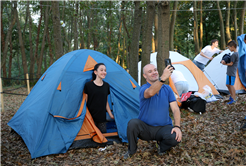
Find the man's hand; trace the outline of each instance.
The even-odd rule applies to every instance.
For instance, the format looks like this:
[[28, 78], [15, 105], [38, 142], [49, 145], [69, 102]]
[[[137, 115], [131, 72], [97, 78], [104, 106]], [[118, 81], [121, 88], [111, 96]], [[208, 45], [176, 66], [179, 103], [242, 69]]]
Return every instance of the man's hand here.
[[176, 134], [176, 138], [174, 139], [178, 141], [176, 142], [181, 142], [182, 138], [182, 133], [180, 129], [176, 127], [174, 127], [171, 132], [172, 135], [174, 131]]
[[163, 74], [161, 75], [161, 79], [164, 80], [168, 79], [171, 75], [173, 71], [173, 67], [172, 67], [169, 65], [163, 70]]
[[210, 57], [209, 60], [213, 60], [213, 57]]

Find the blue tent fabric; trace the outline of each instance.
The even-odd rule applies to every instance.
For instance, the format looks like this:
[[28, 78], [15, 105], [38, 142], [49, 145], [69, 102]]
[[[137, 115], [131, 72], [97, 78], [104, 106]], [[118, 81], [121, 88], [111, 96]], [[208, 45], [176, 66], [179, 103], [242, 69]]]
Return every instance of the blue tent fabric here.
[[238, 71], [240, 80], [244, 87], [246, 87], [246, 45], [244, 41], [245, 34], [243, 34], [239, 36], [238, 35], [237, 39], [239, 47], [238, 51], [239, 55]]
[[[92, 71], [83, 72], [84, 67], [89, 55], [98, 63], [104, 63], [108, 72], [104, 81], [108, 82], [110, 86], [110, 93], [109, 102], [113, 111], [118, 134], [122, 141], [123, 142], [127, 142], [127, 137], [126, 133], [128, 121], [133, 118], [137, 118], [139, 111], [139, 99], [138, 95], [139, 91], [139, 87], [136, 81], [120, 66], [107, 56], [99, 52], [86, 49], [82, 49], [71, 52], [64, 55], [51, 65], [39, 80], [34, 87], [12, 119], [7, 124], [16, 131], [22, 138], [26, 144], [31, 154], [31, 158], [35, 158], [51, 154], [65, 153], [69, 148], [73, 142], [81, 127], [86, 113], [86, 104], [84, 104], [82, 113], [78, 118], [77, 116], [82, 101], [84, 84], [92, 79]], [[137, 87], [133, 89], [130, 79]], [[61, 82], [61, 90], [56, 89]], [[54, 117], [55, 115], [64, 117], [68, 119]], [[71, 118], [76, 118], [72, 120], [68, 120]]]

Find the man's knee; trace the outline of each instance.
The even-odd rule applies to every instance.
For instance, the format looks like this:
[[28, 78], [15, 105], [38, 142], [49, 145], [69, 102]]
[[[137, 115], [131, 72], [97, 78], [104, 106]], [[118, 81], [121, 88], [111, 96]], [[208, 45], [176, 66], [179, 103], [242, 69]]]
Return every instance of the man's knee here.
[[132, 130], [136, 128], [136, 126], [140, 125], [139, 124], [140, 119], [139, 121], [139, 119], [131, 119], [128, 123], [127, 130]]
[[172, 135], [171, 133], [171, 140], [170, 138], [169, 142], [171, 146], [175, 146], [179, 143], [176, 139], [176, 134], [175, 131]]

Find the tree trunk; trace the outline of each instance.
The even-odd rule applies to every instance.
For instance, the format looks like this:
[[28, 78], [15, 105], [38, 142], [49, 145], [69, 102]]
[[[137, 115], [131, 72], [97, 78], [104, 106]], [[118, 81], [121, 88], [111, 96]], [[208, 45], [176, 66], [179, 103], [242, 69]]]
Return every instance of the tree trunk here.
[[226, 16], [225, 24], [226, 28], [225, 26], [226, 30], [226, 43], [227, 43], [231, 40], [230, 27], [230, 1], [227, 1], [227, 5]]
[[75, 10], [76, 13], [74, 19], [75, 17], [74, 22], [74, 50], [77, 50], [78, 48], [78, 30], [77, 26], [78, 22], [78, 13], [79, 15], [78, 10], [78, 1], [74, 2], [76, 3], [76, 12]]
[[[68, 52], [71, 52], [71, 44], [68, 38], [67, 32], [66, 31], [65, 26], [63, 27], [62, 28], [63, 32], [66, 42], [67, 42]], [[62, 20], [64, 23], [66, 25], [64, 18], [64, 15], [66, 3], [64, 0], [63, 10], [62, 15]]]
[[238, 26], [237, 25], [237, 10], [236, 9], [237, 5], [237, 1], [235, 0], [234, 3], [233, 8], [234, 6], [233, 12], [233, 16], [234, 20], [233, 18], [234, 22], [234, 40], [237, 41], [237, 33], [238, 35], [237, 30]]
[[[22, 57], [22, 64], [24, 72], [24, 74], [28, 73], [27, 63], [26, 58], [25, 49], [22, 36], [21, 28], [18, 16], [18, 12], [16, 8], [14, 8], [16, 15], [17, 26], [19, 39], [19, 43], [21, 51]], [[14, 4], [17, 8], [17, 3], [15, 0]], [[26, 79], [26, 74], [25, 77]]]
[[29, 19], [29, 46], [30, 52], [29, 50], [30, 60], [30, 64], [29, 71], [30, 77], [28, 78], [33, 79], [34, 74], [34, 70], [35, 58], [33, 54], [32, 34], [33, 32], [32, 33], [32, 28], [33, 22], [32, 24], [32, 19], [29, 7], [29, 0], [28, 3], [27, 8], [27, 12]]
[[12, 49], [13, 51], [12, 38], [12, 34], [11, 32], [10, 39], [10, 54], [9, 59], [8, 72], [8, 78], [11, 78], [11, 74], [12, 64], [13, 53]]
[[121, 56], [120, 51], [121, 46], [120, 43], [121, 45], [120, 40], [121, 42], [120, 38], [121, 40], [122, 27], [123, 17], [122, 10], [124, 7], [124, 1], [122, 1], [121, 5], [121, 9], [119, 19], [120, 17], [119, 23], [120, 21], [119, 25], [118, 34], [118, 42], [117, 46], [118, 46], [117, 56], [115, 62], [116, 60], [116, 63], [120, 64], [120, 60]]
[[55, 53], [56, 60], [62, 56], [63, 54], [63, 49], [61, 37], [61, 29], [60, 20], [59, 5], [59, 1], [53, 1], [51, 2], [52, 6], [52, 13], [53, 21], [54, 37]]
[[1, 3], [1, 51], [3, 52], [5, 44], [4, 38], [5, 38], [4, 32], [3, 29], [3, 25], [2, 20], [3, 18], [2, 17], [3, 13], [2, 15], [3, 11], [3, 3], [1, 0], [0, 5]]
[[87, 31], [88, 29], [87, 34], [88, 32], [87, 37], [87, 49], [90, 49], [90, 44], [91, 34], [90, 30], [91, 26], [91, 10], [87, 10]]
[[222, 14], [219, 3], [219, 1], [215, 1], [217, 2], [217, 8], [219, 12], [220, 27], [221, 41], [221, 48], [219, 49], [225, 49], [226, 48], [225, 37], [224, 28], [224, 24]]
[[239, 32], [240, 34], [244, 34], [245, 33], [244, 30], [244, 21], [246, 6], [246, 1], [244, 1], [243, 4], [243, 8], [241, 12], [241, 15], [239, 23], [240, 27], [239, 25]]
[[172, 18], [171, 19], [169, 33], [170, 35], [169, 38], [170, 36], [169, 41], [169, 50], [173, 51], [174, 49], [173, 41], [174, 35], [175, 24], [177, 12], [178, 1], [174, 1], [173, 10], [174, 10], [172, 14]]
[[154, 32], [155, 46], [155, 51], [159, 50], [158, 49], [158, 15], [157, 11], [158, 13], [158, 9], [157, 7], [155, 14], [154, 22], [155, 32], [154, 30], [155, 34]]
[[194, 12], [193, 10], [194, 16], [194, 38], [195, 50], [195, 54], [198, 54], [200, 52], [199, 49], [199, 45], [198, 30], [197, 15], [197, 10], [196, 12], [197, 8], [196, 1], [193, 1], [194, 6], [193, 4]]
[[48, 24], [48, 12], [49, 8], [50, 7], [46, 6], [44, 17], [44, 30], [43, 34], [42, 38], [43, 36], [42, 42], [40, 54], [39, 58], [37, 60], [38, 64], [37, 62], [38, 66], [37, 73], [39, 75], [41, 75], [41, 71], [42, 67], [43, 57], [45, 46], [45, 40], [47, 32]]
[[1, 61], [1, 67], [4, 68], [2, 67], [7, 64], [4, 63], [6, 63], [7, 55], [8, 45], [9, 43], [10, 33], [12, 33], [12, 30], [15, 23], [18, 18], [16, 18], [16, 13], [14, 12], [18, 10], [16, 10], [17, 3], [15, 2], [11, 2], [15, 4], [13, 9], [11, 9], [11, 13], [12, 19], [10, 20], [13, 20], [9, 22], [9, 28], [7, 32], [6, 38], [4, 43], [2, 60]]
[[50, 67], [53, 63], [53, 58], [52, 45], [50, 40], [49, 29], [47, 29], [47, 40], [49, 49], [49, 53], [50, 61], [49, 65]]
[[[144, 30], [144, 36], [146, 37], [141, 40], [143, 41], [142, 48], [142, 52], [141, 61], [142, 59], [141, 66], [141, 73], [143, 73], [143, 68], [145, 65], [150, 63], [150, 57], [152, 45], [152, 30], [154, 21], [155, 13], [155, 6], [156, 2], [152, 1], [147, 1], [147, 7], [146, 20]], [[145, 84], [146, 83], [146, 79], [145, 79], [142, 74], [141, 79], [141, 85]]]
[[41, 25], [42, 23], [41, 24], [43, 15], [42, 12], [42, 8], [43, 10], [42, 6], [42, 2], [40, 0], [40, 14], [39, 23], [37, 31], [36, 46], [35, 51], [34, 62], [35, 60], [38, 66], [38, 51], [39, 41], [39, 37]]
[[[170, 6], [168, 1], [163, 1], [158, 3], [158, 35], [159, 39], [158, 43], [157, 66], [157, 68], [160, 76], [162, 74], [164, 69], [165, 69], [165, 65], [164, 60], [168, 58], [169, 58], [169, 26], [170, 10]], [[169, 82], [167, 79], [166, 81], [167, 85]]]
[[202, 0], [201, 0], [200, 5], [200, 41], [199, 39], [200, 42], [199, 47], [200, 45], [199, 52], [202, 50], [203, 46], [203, 19], [202, 4]]
[[92, 22], [93, 31], [92, 35], [93, 43], [94, 50], [97, 50], [98, 46], [99, 46], [97, 36], [98, 35], [97, 24], [98, 21], [97, 20], [98, 17], [96, 16], [95, 18], [95, 11], [93, 11], [92, 14], [91, 22]]
[[[111, 25], [112, 17], [112, 11], [110, 10], [108, 11], [107, 12], [108, 16], [107, 17], [107, 56], [111, 57], [111, 49], [112, 51], [111, 43], [112, 29], [112, 23]], [[109, 3], [109, 7], [110, 9], [112, 5], [112, 1], [110, 1]]]
[[82, 9], [80, 9], [80, 19], [79, 23], [80, 37], [80, 49], [84, 49], [85, 48], [84, 39], [83, 24]]
[[142, 8], [140, 5], [140, 1], [134, 1], [135, 6], [134, 15], [134, 21], [133, 25], [132, 38], [131, 47], [129, 55], [130, 62], [129, 67], [129, 72], [132, 77], [138, 82], [138, 70], [139, 52], [139, 43], [141, 27], [142, 19]]

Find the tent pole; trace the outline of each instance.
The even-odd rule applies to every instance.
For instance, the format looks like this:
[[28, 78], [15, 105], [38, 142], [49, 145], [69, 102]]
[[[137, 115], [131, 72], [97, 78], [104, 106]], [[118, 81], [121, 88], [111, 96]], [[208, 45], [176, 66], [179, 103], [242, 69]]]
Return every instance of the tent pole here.
[[4, 112], [4, 107], [3, 94], [2, 82], [2, 78], [0, 76], [0, 86], [1, 100], [1, 112]]
[[27, 87], [27, 92], [29, 96], [30, 90], [29, 76], [28, 73], [26, 73]]

